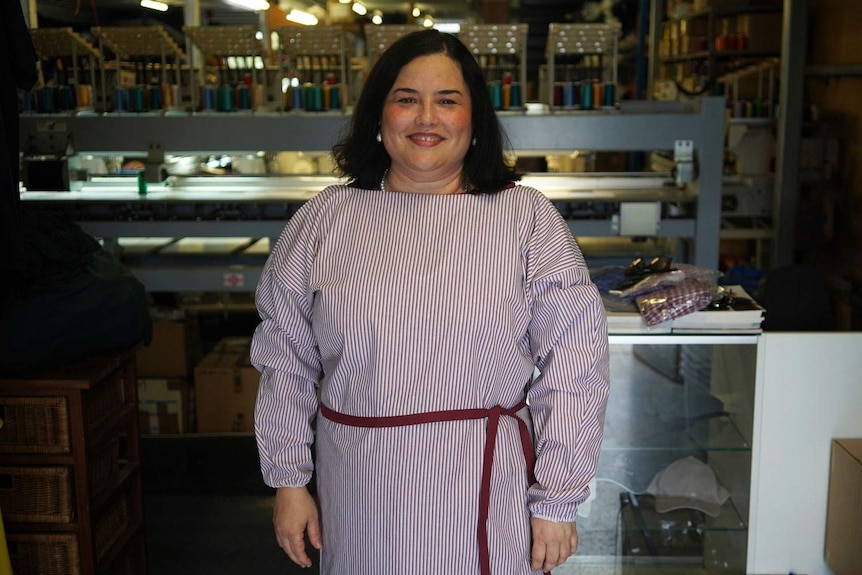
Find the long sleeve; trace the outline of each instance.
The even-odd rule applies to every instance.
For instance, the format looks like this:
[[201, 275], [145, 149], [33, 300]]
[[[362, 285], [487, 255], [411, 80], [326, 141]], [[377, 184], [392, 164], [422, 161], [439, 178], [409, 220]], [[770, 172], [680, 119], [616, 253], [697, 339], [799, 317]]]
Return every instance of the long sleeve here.
[[309, 289], [309, 277], [317, 246], [317, 222], [319, 202], [308, 202], [289, 220], [264, 267], [255, 297], [256, 304], [261, 320], [254, 333], [251, 349], [251, 362], [261, 373], [255, 413], [255, 428], [264, 482], [273, 487], [302, 486], [310, 481], [313, 469], [311, 446], [314, 440], [313, 423], [318, 404], [316, 391], [321, 375], [321, 361], [312, 326], [313, 295]]
[[578, 505], [588, 497], [588, 485], [594, 476], [603, 435], [604, 416], [609, 390], [609, 363], [606, 318], [598, 291], [591, 281], [582, 255], [565, 222], [549, 201], [537, 201], [535, 226], [527, 248], [527, 279], [532, 318], [529, 330], [533, 359], [540, 373], [527, 393], [535, 434], [536, 461], [535, 470], [537, 481], [527, 492], [532, 515], [556, 521], [575, 521]]

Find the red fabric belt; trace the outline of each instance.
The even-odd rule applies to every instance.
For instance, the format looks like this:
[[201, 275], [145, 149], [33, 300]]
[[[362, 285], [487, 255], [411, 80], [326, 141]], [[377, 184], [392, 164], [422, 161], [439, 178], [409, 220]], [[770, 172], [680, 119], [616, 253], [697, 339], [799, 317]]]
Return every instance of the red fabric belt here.
[[481, 575], [491, 575], [487, 525], [490, 501], [491, 470], [499, 422], [502, 416], [513, 417], [518, 423], [522, 448], [525, 457], [530, 485], [535, 484], [534, 467], [534, 453], [530, 432], [525, 421], [517, 416], [517, 412], [526, 407], [526, 400], [511, 408], [504, 408], [500, 406], [489, 408], [434, 411], [408, 415], [375, 417], [365, 417], [341, 414], [320, 403], [320, 412], [326, 418], [334, 422], [349, 426], [373, 428], [400, 427], [427, 423], [481, 419], [488, 419], [486, 440], [484, 448], [482, 478], [479, 495], [479, 515], [477, 535], [479, 551], [480, 569]]

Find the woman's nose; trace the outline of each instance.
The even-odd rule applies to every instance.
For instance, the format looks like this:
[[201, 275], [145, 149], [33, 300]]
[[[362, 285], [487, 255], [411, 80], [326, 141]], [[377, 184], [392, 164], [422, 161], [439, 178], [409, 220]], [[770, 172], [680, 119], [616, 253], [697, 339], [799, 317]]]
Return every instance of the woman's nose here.
[[420, 104], [419, 112], [417, 118], [417, 122], [422, 125], [436, 124], [436, 110], [432, 102]]

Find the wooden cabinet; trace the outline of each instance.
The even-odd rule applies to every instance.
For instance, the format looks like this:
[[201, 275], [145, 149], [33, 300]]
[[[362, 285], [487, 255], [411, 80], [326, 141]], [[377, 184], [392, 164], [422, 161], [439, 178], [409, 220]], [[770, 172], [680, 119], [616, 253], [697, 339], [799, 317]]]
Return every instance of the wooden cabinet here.
[[27, 376], [0, 379], [0, 501], [13, 570], [16, 575], [138, 575], [146, 573], [141, 488], [140, 455], [134, 349], [82, 361], [76, 364]]

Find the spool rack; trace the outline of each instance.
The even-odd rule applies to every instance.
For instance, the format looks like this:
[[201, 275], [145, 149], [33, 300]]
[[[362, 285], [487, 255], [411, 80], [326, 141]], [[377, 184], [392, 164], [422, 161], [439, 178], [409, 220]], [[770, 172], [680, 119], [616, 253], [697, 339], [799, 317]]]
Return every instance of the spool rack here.
[[[580, 81], [597, 81], [600, 85], [611, 84], [616, 88], [617, 84], [618, 45], [621, 28], [620, 23], [600, 24], [584, 24], [550, 23], [547, 36], [546, 55], [546, 78], [544, 99], [552, 111], [561, 110], [567, 108], [594, 109], [596, 106], [561, 105], [555, 101], [555, 87], [561, 82], [560, 77], [564, 78], [563, 82], [572, 82], [576, 76]], [[616, 96], [614, 93], [613, 104], [603, 103], [602, 107], [611, 107], [616, 105]]]
[[425, 29], [420, 25], [382, 25], [366, 24], [363, 28], [366, 40], [366, 52], [370, 69], [385, 50], [394, 42], [406, 34]]
[[523, 103], [526, 99], [527, 73], [527, 46], [528, 24], [514, 24], [510, 25], [487, 24], [483, 25], [462, 26], [458, 36], [478, 61], [492, 89], [492, 99], [494, 99], [494, 86], [505, 83], [507, 73], [511, 82], [517, 81], [519, 86], [520, 104], [507, 106], [502, 105], [497, 108], [502, 110], [523, 108]]
[[[182, 89], [180, 75], [181, 62], [184, 57], [184, 52], [161, 25], [148, 26], [92, 27], [92, 32], [99, 41], [100, 50], [103, 54], [106, 47], [114, 54], [117, 61], [116, 89], [122, 89], [121, 60], [131, 61], [137, 59], [142, 59], [145, 65], [155, 63], [148, 59], [158, 58], [160, 75], [159, 84], [165, 92], [162, 100], [166, 107], [180, 107]], [[176, 94], [170, 91], [171, 96], [168, 95], [170, 84], [168, 76], [168, 58], [173, 58], [174, 84], [177, 88]], [[120, 104], [115, 97], [113, 104], [115, 111], [119, 111]], [[101, 85], [105, 88], [104, 77]]]
[[[328, 26], [301, 27], [291, 26], [278, 27], [275, 31], [279, 35], [283, 56], [280, 60], [280, 65], [286, 64], [282, 72], [292, 79], [296, 78], [297, 84], [284, 91], [286, 109], [302, 108], [312, 111], [334, 110], [346, 111], [350, 103], [350, 82], [349, 78], [350, 62], [347, 51], [347, 43], [344, 30], [340, 25]], [[306, 106], [297, 106], [298, 99], [292, 98], [294, 90], [302, 89], [303, 84], [311, 88], [324, 86], [330, 75], [338, 78], [340, 99], [339, 106], [322, 106], [318, 109]]]
[[[86, 39], [71, 28], [35, 28], [30, 30], [31, 38], [40, 61], [56, 58], [69, 58], [71, 62], [72, 79], [68, 82], [75, 87], [77, 108], [81, 110], [93, 109], [95, 102], [82, 102], [82, 90], [86, 84], [81, 81], [81, 72], [79, 68], [79, 57], [86, 57], [89, 62], [89, 84], [92, 89], [96, 80], [95, 76], [97, 68], [102, 69], [102, 56], [98, 49]], [[104, 91], [102, 91], [102, 101], [104, 104]], [[47, 90], [47, 85], [42, 87]], [[104, 82], [102, 86], [104, 90]]]
[[[200, 84], [202, 88], [206, 86], [205, 76], [208, 58], [212, 57], [219, 60], [220, 79], [224, 84], [227, 80], [225, 68], [229, 67], [230, 61], [240, 65], [250, 57], [250, 64], [246, 67], [233, 67], [241, 71], [250, 70], [253, 91], [260, 85], [260, 94], [252, 98], [255, 107], [262, 108], [268, 99], [265, 95], [267, 91], [265, 65], [266, 50], [263, 41], [257, 38], [257, 27], [252, 25], [236, 25], [234, 26], [184, 26], [182, 30], [202, 53], [202, 59]], [[193, 106], [195, 110], [202, 108], [203, 100], [198, 94], [195, 83], [195, 74], [191, 73], [191, 87]], [[257, 68], [258, 57], [263, 61], [260, 72]], [[259, 73], [262, 79], [258, 80]]]

